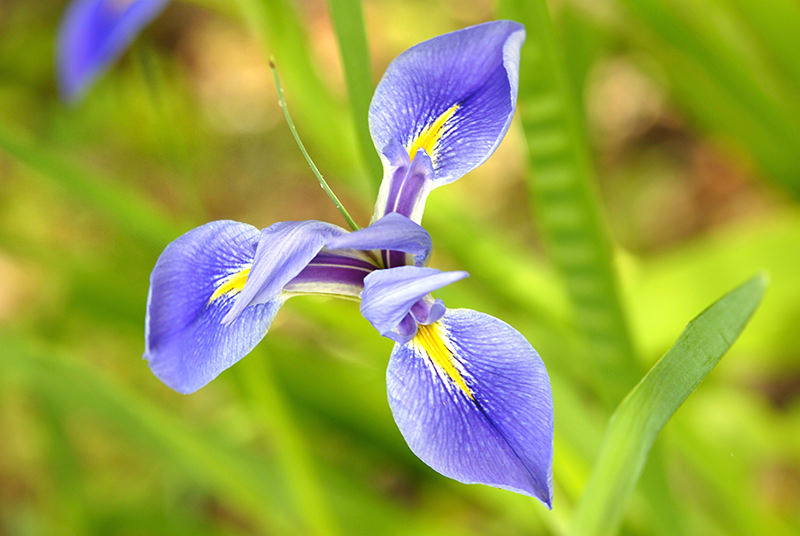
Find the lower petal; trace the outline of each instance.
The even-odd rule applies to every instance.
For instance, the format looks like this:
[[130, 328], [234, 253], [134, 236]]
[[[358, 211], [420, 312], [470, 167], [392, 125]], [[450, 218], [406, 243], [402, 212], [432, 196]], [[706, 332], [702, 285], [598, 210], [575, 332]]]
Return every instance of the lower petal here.
[[[442, 272], [432, 268], [412, 266], [402, 266], [393, 268], [374, 271], [364, 279], [364, 289], [361, 295], [360, 311], [379, 333], [401, 343], [407, 342], [414, 334], [414, 330], [399, 338], [397, 333], [392, 334], [398, 326], [412, 310], [417, 303], [431, 292], [469, 276], [465, 271]], [[426, 321], [430, 311], [425, 311], [421, 318], [422, 323]], [[440, 303], [438, 308], [444, 307]], [[420, 313], [419, 308], [415, 313]]]
[[145, 358], [156, 376], [172, 389], [182, 393], [191, 393], [202, 387], [247, 354], [263, 338], [282, 303], [281, 298], [247, 308], [231, 324], [223, 324], [222, 319], [231, 308], [247, 277], [258, 243], [259, 231], [252, 226], [232, 221], [215, 221], [192, 230], [170, 243], [159, 258], [152, 273], [147, 305]]
[[416, 337], [407, 344], [395, 346], [387, 371], [388, 399], [395, 421], [412, 451], [423, 461], [441, 474], [465, 483], [480, 483], [535, 497], [550, 508], [552, 499], [552, 460], [553, 418], [552, 399], [548, 375], [540, 357], [521, 334], [505, 323], [486, 314], [464, 309], [449, 310], [440, 321], [428, 326], [420, 326]]

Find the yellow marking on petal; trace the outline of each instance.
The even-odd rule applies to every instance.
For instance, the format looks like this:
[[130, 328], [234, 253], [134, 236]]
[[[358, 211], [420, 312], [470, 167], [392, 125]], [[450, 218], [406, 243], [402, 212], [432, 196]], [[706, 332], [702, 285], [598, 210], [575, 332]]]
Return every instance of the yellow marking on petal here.
[[424, 149], [430, 158], [433, 160], [436, 146], [442, 136], [446, 131], [446, 124], [453, 116], [459, 108], [460, 104], [454, 104], [437, 118], [434, 122], [427, 126], [412, 143], [408, 150], [410, 158], [412, 162], [419, 149]]
[[240, 292], [244, 286], [248, 278], [251, 268], [248, 267], [228, 277], [214, 292], [211, 296], [208, 302], [209, 304], [225, 294], [230, 293], [236, 294]]
[[454, 364], [454, 357], [452, 351], [446, 346], [445, 342], [446, 332], [439, 321], [429, 325], [418, 325], [418, 330], [412, 342], [415, 346], [426, 354], [433, 362], [437, 368], [443, 371], [455, 385], [459, 387], [467, 396], [474, 400], [474, 397], [461, 374]]

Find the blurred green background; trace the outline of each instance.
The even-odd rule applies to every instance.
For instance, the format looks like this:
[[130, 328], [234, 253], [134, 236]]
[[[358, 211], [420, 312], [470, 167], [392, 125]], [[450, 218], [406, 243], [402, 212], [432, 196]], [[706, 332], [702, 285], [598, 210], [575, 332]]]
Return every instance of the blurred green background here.
[[[180, 233], [212, 219], [235, 219], [263, 227], [280, 220], [318, 219], [343, 223], [319, 188], [283, 122], [266, 60], [274, 54], [298, 129], [325, 176], [360, 224], [367, 224], [377, 186], [374, 156], [362, 150], [368, 87], [349, 95], [330, 7], [351, 23], [359, 3], [341, 0], [201, 0], [172, 3], [77, 106], [59, 101], [53, 77], [54, 36], [65, 2], [48, 0], [0, 1], [0, 534], [564, 534], [615, 405], [703, 308], [761, 268], [771, 276], [767, 296], [741, 338], [660, 434], [622, 523], [622, 534], [797, 534], [800, 529], [800, 212], [800, 5], [794, 0], [624, 0], [551, 2], [551, 35], [527, 21], [528, 47], [523, 51], [519, 113], [499, 151], [477, 171], [431, 195], [424, 222], [435, 242], [433, 267], [468, 270], [472, 277], [437, 293], [449, 306], [474, 308], [502, 318], [524, 333], [541, 354], [551, 374], [556, 412], [554, 510], [509, 492], [452, 482], [426, 467], [406, 448], [386, 405], [384, 373], [392, 343], [374, 332], [353, 303], [306, 297], [291, 300], [255, 352], [194, 396], [176, 395], [153, 377], [142, 359], [144, 309], [150, 271], [163, 247]], [[441, 2], [378, 0], [364, 6], [371, 74], [357, 61], [354, 79], [375, 84], [391, 58], [420, 40], [519, 10], [526, 2]], [[562, 158], [578, 167], [577, 182], [563, 184], [547, 165]], [[548, 110], [566, 117], [567, 129], [541, 129]]]

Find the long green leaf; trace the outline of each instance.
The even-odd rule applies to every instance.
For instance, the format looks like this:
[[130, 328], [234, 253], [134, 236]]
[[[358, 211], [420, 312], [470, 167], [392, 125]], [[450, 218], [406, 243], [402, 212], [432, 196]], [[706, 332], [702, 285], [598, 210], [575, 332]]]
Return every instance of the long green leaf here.
[[616, 531], [624, 508], [645, 463], [648, 453], [660, 430], [694, 389], [718, 362], [740, 334], [760, 302], [766, 286], [765, 276], [758, 275], [724, 296], [690, 322], [675, 344], [656, 364], [622, 402], [611, 419], [592, 474], [577, 507], [573, 523], [573, 533], [577, 535], [609, 535]]
[[750, 0], [724, 0], [738, 11], [743, 22], [751, 27], [766, 54], [775, 62], [776, 66], [786, 78], [790, 80], [796, 90], [800, 91], [800, 59], [797, 53], [797, 36], [800, 32], [800, 4], [793, 0], [763, 0], [757, 3]]
[[373, 193], [377, 193], [382, 174], [381, 164], [371, 140], [367, 121], [372, 89], [370, 61], [361, 0], [328, 0], [329, 7], [337, 39], [350, 101], [350, 109], [363, 162], [369, 175], [369, 181], [373, 188]]
[[534, 215], [570, 296], [577, 326], [585, 339], [593, 374], [599, 374], [606, 401], [615, 403], [634, 383], [636, 366], [627, 324], [618, 293], [611, 240], [607, 232], [593, 184], [594, 176], [578, 104], [572, 92], [547, 8], [543, 0], [502, 0], [501, 15], [520, 21], [526, 26], [527, 39], [522, 52], [520, 79], [519, 108], [529, 152], [529, 169], [528, 186], [534, 202]]

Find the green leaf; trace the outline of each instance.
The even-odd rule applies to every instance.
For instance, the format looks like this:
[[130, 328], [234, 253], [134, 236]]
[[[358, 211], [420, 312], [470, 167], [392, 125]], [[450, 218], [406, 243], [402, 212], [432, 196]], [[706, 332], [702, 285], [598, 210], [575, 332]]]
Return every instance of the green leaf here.
[[374, 193], [376, 193], [382, 176], [382, 167], [372, 142], [368, 126], [368, 111], [373, 90], [370, 66], [370, 61], [361, 0], [329, 0], [328, 3], [336, 34], [347, 86], [353, 123], [355, 127], [358, 145]]
[[613, 260], [613, 247], [594, 188], [594, 175], [578, 102], [573, 94], [545, 2], [541, 0], [502, 0], [501, 15], [523, 22], [527, 31], [527, 39], [522, 51], [518, 107], [529, 152], [528, 186], [533, 200], [535, 218], [551, 255], [567, 288], [577, 326], [586, 343], [586, 373], [600, 379], [606, 400], [612, 407], [635, 382], [637, 367], [627, 324], [618, 293], [618, 287]]
[[660, 430], [694, 389], [719, 361], [737, 338], [761, 301], [766, 285], [765, 276], [758, 275], [727, 294], [690, 322], [675, 344], [656, 364], [622, 402], [610, 420], [594, 469], [576, 509], [572, 533], [578, 535], [606, 535], [615, 533], [628, 499], [643, 468], [649, 452]]
[[800, 32], [800, 4], [793, 0], [763, 0], [757, 3], [750, 0], [723, 0], [734, 10], [738, 12], [743, 23], [750, 27], [756, 38], [757, 43], [762, 46], [765, 54], [774, 62], [775, 66], [794, 86], [795, 91], [800, 89], [800, 60], [797, 53], [797, 36]]
[[302, 433], [296, 426], [288, 404], [280, 387], [274, 379], [268, 356], [263, 355], [263, 351], [256, 351], [262, 355], [252, 355], [237, 366], [234, 371], [248, 401], [248, 406], [256, 421], [275, 445], [279, 465], [285, 476], [288, 489], [307, 526], [307, 533], [322, 536], [327, 535], [332, 536], [338, 533], [317, 474], [309, 455]]

